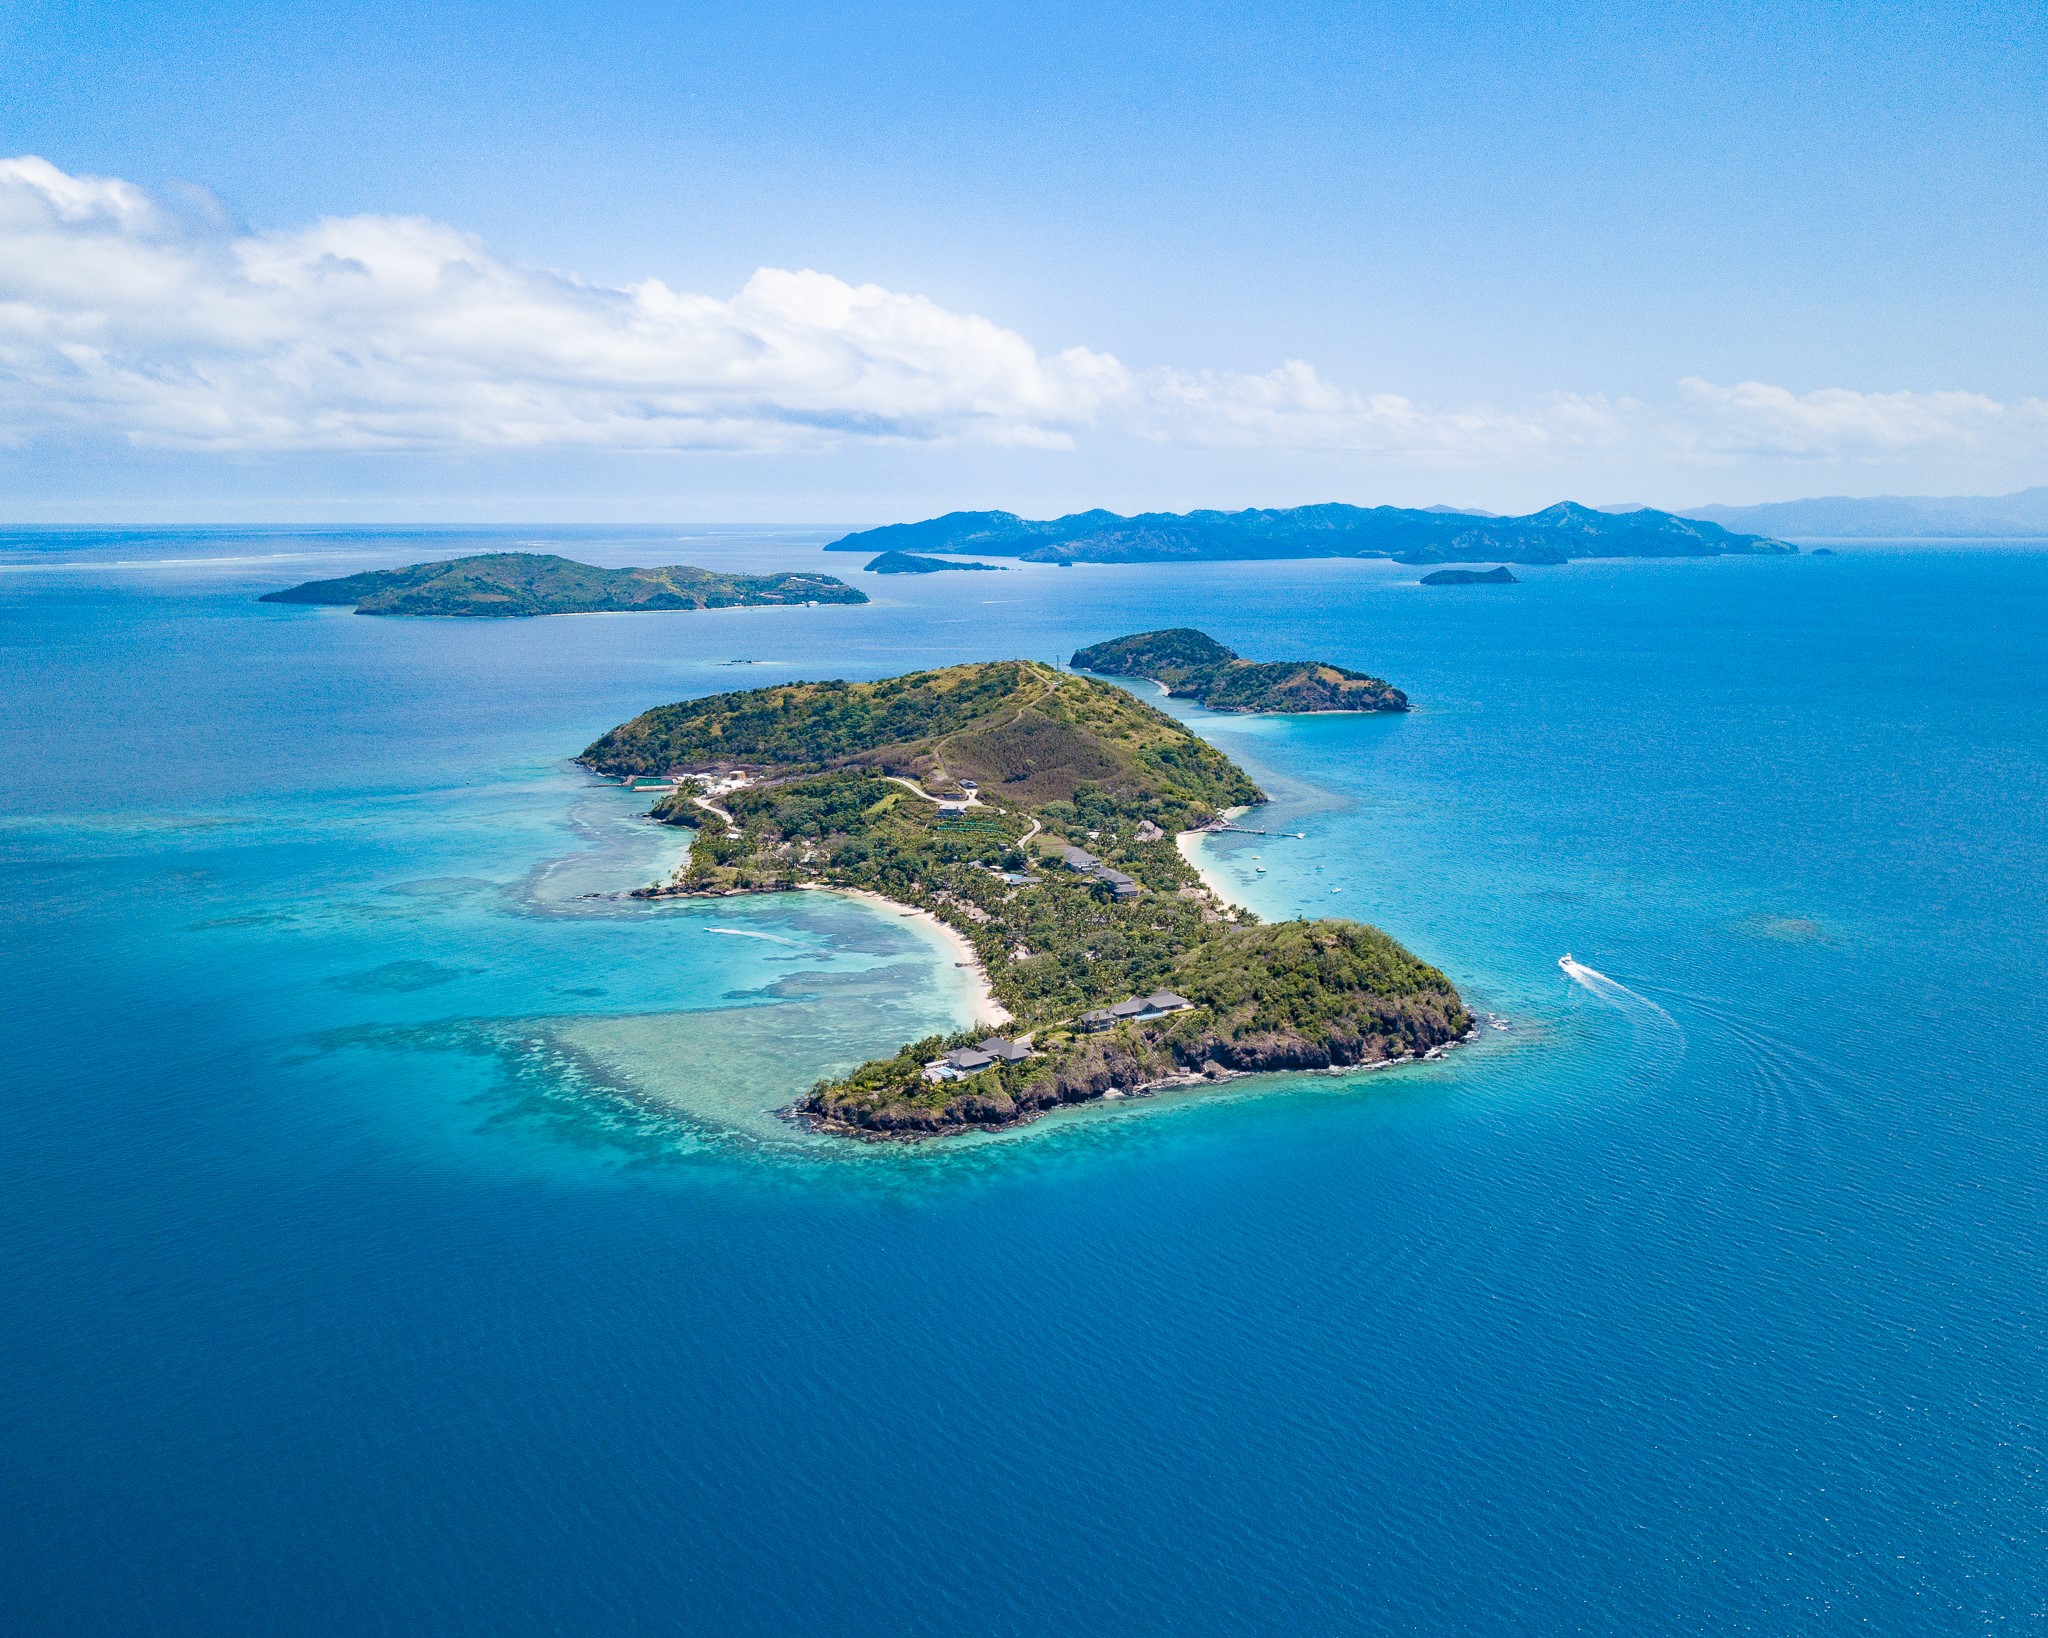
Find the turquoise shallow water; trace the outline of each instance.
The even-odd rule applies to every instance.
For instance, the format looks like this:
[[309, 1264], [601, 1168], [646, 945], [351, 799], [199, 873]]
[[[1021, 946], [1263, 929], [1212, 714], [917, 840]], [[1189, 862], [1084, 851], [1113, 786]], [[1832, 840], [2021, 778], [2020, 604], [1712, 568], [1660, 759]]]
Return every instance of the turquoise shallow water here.
[[[2048, 551], [1870, 547], [1827, 560], [1572, 565], [1503, 589], [1428, 591], [1393, 564], [1313, 563], [866, 581], [874, 606], [459, 625], [256, 605], [260, 589], [467, 543], [237, 532], [0, 539], [4, 1041], [0, 1039], [0, 1365], [10, 1389], [0, 1599], [18, 1631], [87, 1631], [1975, 1631], [2048, 1619], [2041, 1215]], [[1272, 836], [1207, 843], [1207, 864], [1264, 914], [1350, 913], [1388, 926], [1509, 1024], [1439, 1064], [1073, 1113], [995, 1140], [901, 1151], [808, 1140], [772, 1112], [832, 1064], [960, 1016], [961, 975], [909, 922], [817, 895], [709, 906], [621, 902], [681, 841], [563, 763], [599, 730], [652, 702], [792, 675], [871, 676], [1185, 622], [1259, 656], [1314, 653], [1389, 675], [1420, 702], [1406, 719], [1189, 719], [1261, 777]], [[837, 568], [803, 539], [551, 536], [586, 559]]]

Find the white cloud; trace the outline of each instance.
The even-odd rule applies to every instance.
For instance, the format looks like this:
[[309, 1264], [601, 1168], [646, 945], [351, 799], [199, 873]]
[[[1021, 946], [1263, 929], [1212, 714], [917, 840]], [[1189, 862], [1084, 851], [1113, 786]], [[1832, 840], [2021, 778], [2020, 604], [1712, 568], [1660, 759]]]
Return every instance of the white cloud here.
[[1907, 454], [1991, 456], [2048, 452], [2048, 400], [2032, 398], [2008, 405], [1971, 391], [1865, 392], [1833, 387], [1800, 395], [1768, 383], [1744, 382], [1728, 388], [1690, 377], [1681, 383], [1686, 407], [1670, 419], [1670, 436], [1677, 445], [1722, 455], [1778, 455], [1876, 461]]
[[1047, 360], [1014, 332], [922, 299], [809, 272], [760, 271], [729, 301], [674, 291], [654, 279], [619, 290], [512, 265], [472, 236], [421, 218], [355, 217], [289, 232], [243, 235], [181, 220], [126, 183], [68, 176], [37, 158], [0, 162], [0, 425], [19, 438], [67, 428], [114, 429], [144, 444], [246, 449], [504, 446], [765, 447], [846, 435], [1057, 441], [1129, 382], [1117, 361], [1078, 350]]
[[360, 216], [279, 232], [240, 232], [216, 214], [175, 210], [124, 181], [69, 175], [37, 157], [0, 161], [0, 440], [109, 432], [148, 446], [228, 451], [476, 448], [777, 449], [870, 440], [959, 440], [1061, 447], [1096, 429], [1177, 445], [1353, 452], [1449, 463], [1601, 451], [1712, 461], [1747, 454], [1881, 459], [1909, 452], [2048, 450], [2048, 406], [2037, 399], [2009, 407], [1972, 393], [1795, 393], [1754, 382], [1726, 388], [1690, 379], [1670, 406], [1562, 394], [1520, 409], [1426, 407], [1393, 393], [1364, 394], [1332, 384], [1299, 359], [1263, 375], [1174, 368], [1134, 371], [1109, 354], [1077, 348], [1046, 356], [1016, 332], [918, 297], [808, 271], [759, 270], [732, 299], [675, 291], [656, 278], [618, 289], [509, 263], [472, 235], [424, 218]]

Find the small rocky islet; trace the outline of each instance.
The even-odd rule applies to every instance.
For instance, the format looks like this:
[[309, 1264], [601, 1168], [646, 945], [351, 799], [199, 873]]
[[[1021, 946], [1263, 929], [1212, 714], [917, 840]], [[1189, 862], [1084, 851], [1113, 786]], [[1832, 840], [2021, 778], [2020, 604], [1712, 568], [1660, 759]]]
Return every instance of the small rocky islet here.
[[[670, 782], [653, 815], [700, 831], [682, 871], [644, 896], [704, 896], [822, 887], [867, 891], [931, 913], [969, 941], [1011, 1023], [1003, 1036], [979, 1028], [910, 1043], [815, 1086], [791, 1111], [822, 1132], [898, 1140], [1020, 1123], [1063, 1104], [1260, 1071], [1364, 1067], [1426, 1056], [1466, 1036], [1473, 1021], [1451, 981], [1378, 929], [1340, 918], [1267, 923], [1216, 896], [1180, 851], [1176, 838], [1265, 799], [1244, 771], [1173, 718], [1112, 683], [1034, 661], [965, 664], [867, 683], [808, 682], [723, 694], [656, 708], [605, 734], [579, 760], [600, 775]], [[1247, 664], [1200, 633], [1152, 633], [1126, 641], [1125, 664], [1165, 652], [1222, 666]]]
[[1503, 565], [1490, 571], [1463, 569], [1444, 569], [1422, 576], [1419, 583], [1428, 586], [1503, 585], [1521, 583], [1508, 567]]
[[953, 571], [979, 571], [1002, 572], [1007, 566], [970, 561], [956, 562], [899, 551], [888, 551], [880, 554], [864, 565], [864, 572], [889, 575], [920, 574]]
[[1074, 669], [1100, 675], [1141, 678], [1159, 683], [1171, 697], [1187, 697], [1213, 711], [1252, 713], [1306, 713], [1340, 711], [1405, 712], [1410, 708], [1405, 694], [1382, 679], [1321, 661], [1253, 662], [1196, 629], [1174, 628], [1124, 637], [1078, 650], [1070, 661]]

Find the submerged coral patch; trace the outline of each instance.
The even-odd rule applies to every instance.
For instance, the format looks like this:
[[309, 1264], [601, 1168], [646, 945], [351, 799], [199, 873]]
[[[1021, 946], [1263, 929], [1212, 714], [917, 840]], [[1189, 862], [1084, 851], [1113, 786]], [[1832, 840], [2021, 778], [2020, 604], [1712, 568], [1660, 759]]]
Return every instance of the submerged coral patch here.
[[358, 972], [331, 977], [326, 981], [330, 987], [358, 993], [410, 993], [432, 988], [477, 975], [483, 969], [449, 967], [428, 961], [400, 960]]

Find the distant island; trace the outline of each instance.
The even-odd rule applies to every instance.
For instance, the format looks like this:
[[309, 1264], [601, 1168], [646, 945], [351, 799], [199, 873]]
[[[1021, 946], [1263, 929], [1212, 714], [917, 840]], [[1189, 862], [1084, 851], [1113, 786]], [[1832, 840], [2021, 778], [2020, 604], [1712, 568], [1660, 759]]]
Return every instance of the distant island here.
[[1431, 586], [1518, 584], [1518, 578], [1505, 565], [1490, 571], [1451, 569], [1440, 570], [1421, 577], [1421, 584]]
[[856, 604], [870, 601], [864, 593], [831, 576], [794, 573], [760, 576], [724, 574], [686, 565], [607, 569], [545, 553], [490, 553], [306, 583], [261, 597], [264, 602], [337, 606], [353, 604], [362, 615], [500, 618], [607, 612], [649, 612], [749, 606], [821, 603]]
[[1716, 523], [1649, 509], [1608, 513], [1568, 502], [1519, 518], [1433, 508], [1359, 507], [1335, 503], [1283, 509], [1144, 514], [1127, 518], [1101, 509], [1038, 522], [1005, 512], [956, 512], [918, 523], [896, 524], [846, 535], [826, 550], [970, 553], [1052, 563], [1124, 563], [1389, 556], [1411, 563], [1494, 561], [1557, 563], [1584, 557], [1656, 557], [1794, 553], [1797, 547], [1764, 536], [1734, 533]]
[[654, 816], [700, 829], [684, 869], [646, 895], [714, 895], [821, 887], [871, 893], [930, 914], [960, 944], [1009, 1022], [921, 1040], [818, 1084], [791, 1112], [826, 1133], [906, 1139], [1028, 1121], [1054, 1106], [1261, 1071], [1379, 1064], [1430, 1054], [1467, 1035], [1472, 1021], [1451, 981], [1376, 929], [1340, 919], [1262, 924], [1206, 886], [1177, 840], [1264, 796], [1241, 769], [1169, 716], [1114, 685], [1025, 660], [962, 665], [869, 683], [813, 682], [718, 695], [654, 709], [602, 736], [579, 759], [596, 772], [623, 778], [672, 777]]
[[1204, 633], [1188, 628], [1176, 628], [1118, 639], [1077, 650], [1070, 662], [1075, 669], [1102, 675], [1145, 678], [1160, 683], [1170, 696], [1191, 697], [1207, 708], [1227, 712], [1302, 713], [1336, 711], [1405, 712], [1411, 707], [1404, 693], [1381, 679], [1323, 662], [1306, 661], [1259, 663], [1245, 660]]
[[897, 551], [888, 551], [877, 556], [864, 566], [865, 571], [880, 574], [922, 574], [945, 571], [1001, 571], [1005, 566], [974, 562], [954, 562]]

